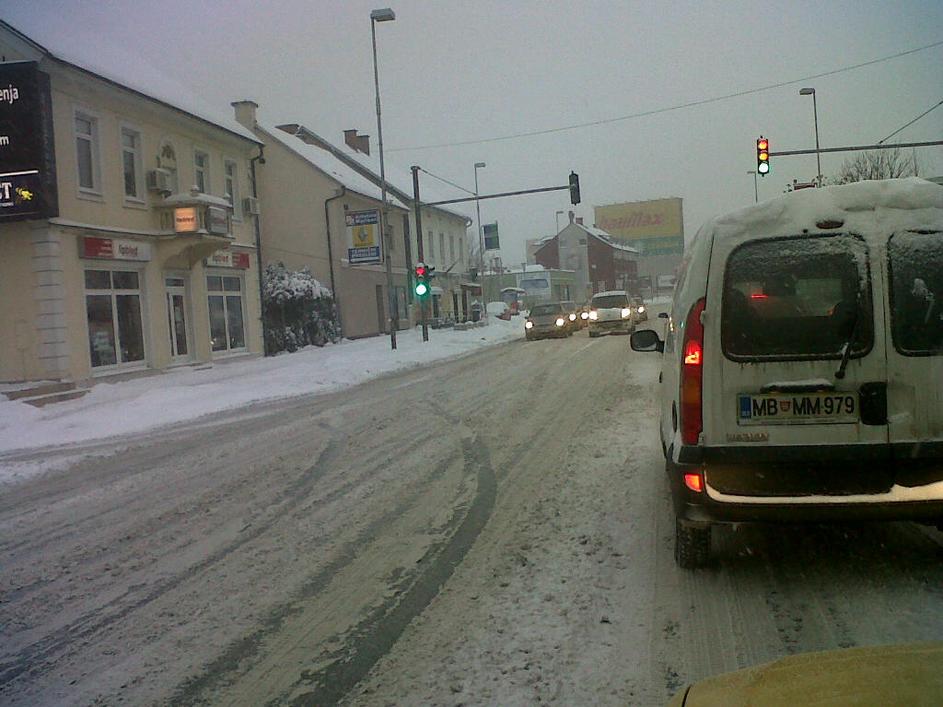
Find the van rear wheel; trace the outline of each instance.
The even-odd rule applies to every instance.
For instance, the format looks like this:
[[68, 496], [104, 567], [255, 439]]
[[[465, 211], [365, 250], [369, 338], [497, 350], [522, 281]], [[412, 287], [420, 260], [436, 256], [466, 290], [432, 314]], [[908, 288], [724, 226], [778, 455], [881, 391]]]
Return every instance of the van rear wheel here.
[[706, 566], [710, 558], [711, 530], [709, 524], [693, 524], [676, 518], [675, 557], [678, 566], [685, 569], [692, 569]]

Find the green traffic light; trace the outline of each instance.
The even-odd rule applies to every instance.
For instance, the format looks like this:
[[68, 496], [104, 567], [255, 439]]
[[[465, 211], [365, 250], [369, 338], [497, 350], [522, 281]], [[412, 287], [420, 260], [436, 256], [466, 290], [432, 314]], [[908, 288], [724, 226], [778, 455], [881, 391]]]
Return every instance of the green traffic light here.
[[428, 286], [424, 283], [421, 282], [416, 284], [415, 288], [415, 292], [417, 296], [421, 297], [425, 296], [428, 292]]

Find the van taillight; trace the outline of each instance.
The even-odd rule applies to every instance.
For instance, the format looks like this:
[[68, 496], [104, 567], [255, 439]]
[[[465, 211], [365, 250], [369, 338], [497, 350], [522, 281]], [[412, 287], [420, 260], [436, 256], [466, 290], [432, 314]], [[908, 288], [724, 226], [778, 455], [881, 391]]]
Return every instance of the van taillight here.
[[683, 357], [680, 392], [680, 425], [683, 444], [696, 444], [703, 427], [702, 408], [703, 366], [703, 350], [704, 330], [701, 321], [701, 315], [705, 308], [706, 300], [702, 297], [692, 307], [686, 319], [682, 349]]

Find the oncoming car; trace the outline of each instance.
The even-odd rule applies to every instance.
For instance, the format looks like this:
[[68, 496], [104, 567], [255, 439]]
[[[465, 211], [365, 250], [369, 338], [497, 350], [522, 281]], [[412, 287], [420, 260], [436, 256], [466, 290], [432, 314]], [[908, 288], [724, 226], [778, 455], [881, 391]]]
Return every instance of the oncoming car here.
[[652, 329], [634, 333], [631, 344], [636, 351], [662, 351], [660, 430], [676, 517], [675, 557], [682, 567], [696, 567], [709, 561], [712, 524], [744, 522], [820, 522], [834, 520], [910, 520], [940, 525], [943, 515], [943, 187], [915, 178], [867, 182], [797, 192], [712, 220], [700, 230], [685, 254], [663, 340]]
[[527, 340], [532, 340], [549, 337], [564, 338], [573, 333], [567, 316], [568, 312], [560, 302], [536, 304], [531, 310], [524, 324], [525, 328], [525, 336]]
[[617, 331], [624, 333], [631, 333], [636, 325], [631, 301], [626, 291], [607, 291], [596, 294], [592, 298], [588, 321], [590, 337], [595, 337], [605, 332]]

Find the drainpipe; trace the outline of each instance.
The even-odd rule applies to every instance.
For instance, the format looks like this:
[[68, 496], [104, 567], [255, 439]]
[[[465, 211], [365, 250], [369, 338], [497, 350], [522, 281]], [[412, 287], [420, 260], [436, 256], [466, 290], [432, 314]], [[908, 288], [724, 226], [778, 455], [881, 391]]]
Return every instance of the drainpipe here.
[[334, 264], [331, 233], [330, 225], [329, 210], [330, 202], [343, 197], [346, 193], [346, 186], [342, 185], [340, 190], [334, 197], [326, 198], [324, 206], [326, 230], [329, 260], [329, 271], [332, 294], [342, 335], [343, 335], [343, 323], [337, 290], [335, 281]]
[[[255, 240], [257, 260], [257, 267], [259, 284], [260, 306], [260, 321], [262, 329], [263, 339], [263, 355], [267, 355], [266, 346], [266, 323], [264, 313], [264, 308], [262, 296], [264, 283], [261, 244], [260, 215], [255, 215], [254, 219], [255, 231]], [[256, 169], [256, 163], [265, 164], [264, 151], [264, 145], [259, 145], [259, 153], [257, 156], [250, 158], [250, 164], [253, 198], [258, 198], [258, 191]]]

